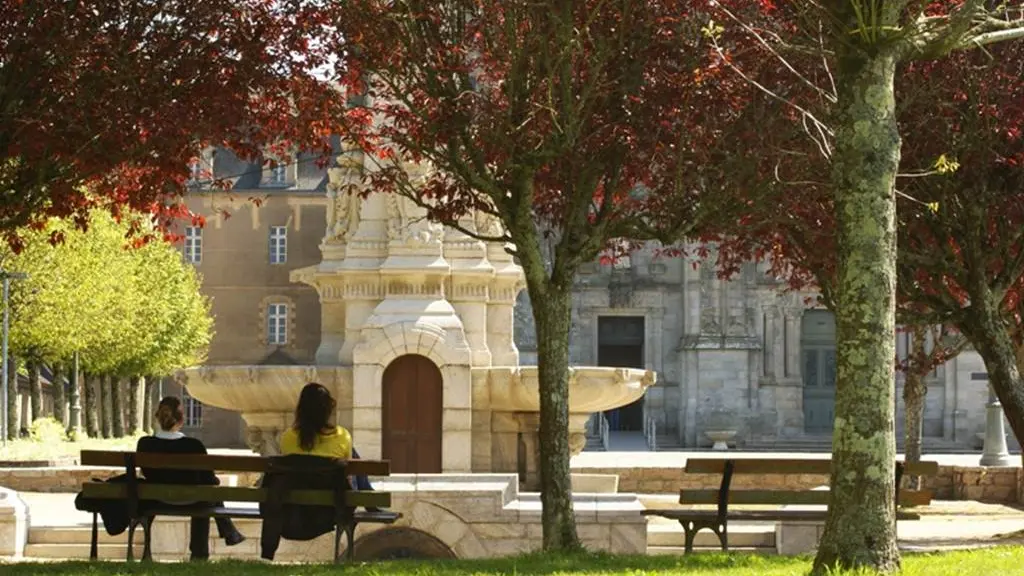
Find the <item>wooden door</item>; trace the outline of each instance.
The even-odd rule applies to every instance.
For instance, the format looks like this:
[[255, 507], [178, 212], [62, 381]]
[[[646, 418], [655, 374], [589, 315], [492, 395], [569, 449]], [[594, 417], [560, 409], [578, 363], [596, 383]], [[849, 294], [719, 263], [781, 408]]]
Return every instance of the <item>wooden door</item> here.
[[405, 355], [396, 359], [385, 369], [383, 377], [382, 451], [384, 459], [390, 460], [392, 473], [440, 473], [442, 469], [442, 375], [434, 363], [425, 357], [417, 355]]
[[836, 366], [837, 356], [835, 342], [835, 320], [832, 312], [821, 310], [809, 310], [804, 313], [801, 324], [802, 371], [803, 385], [803, 405], [806, 434], [830, 435], [834, 427], [836, 386]]

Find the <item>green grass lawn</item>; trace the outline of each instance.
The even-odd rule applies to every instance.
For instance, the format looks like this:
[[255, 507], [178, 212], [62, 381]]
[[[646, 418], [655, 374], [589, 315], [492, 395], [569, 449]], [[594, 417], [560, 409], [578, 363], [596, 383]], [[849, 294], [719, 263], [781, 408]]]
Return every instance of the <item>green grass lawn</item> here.
[[0, 449], [0, 461], [52, 460], [78, 456], [81, 450], [85, 449], [104, 450], [134, 450], [138, 437], [127, 437], [118, 439], [88, 438], [77, 442], [65, 441], [51, 441], [47, 442], [24, 439], [8, 441], [7, 446]]
[[[322, 575], [399, 576], [508, 576], [517, 575], [572, 576], [624, 575], [631, 576], [667, 575], [718, 576], [794, 576], [806, 574], [810, 566], [809, 558], [790, 558], [744, 554], [734, 555], [701, 553], [684, 557], [660, 556], [609, 556], [601, 555], [555, 556], [536, 555], [490, 560], [464, 561], [404, 561], [371, 563], [337, 567], [328, 565], [276, 565], [235, 562], [215, 562], [199, 570], [195, 564], [50, 563], [5, 565], [0, 571], [5, 576], [54, 575], [81, 576], [149, 575], [158, 576], [186, 576], [201, 572], [210, 576], [317, 576]], [[933, 554], [908, 554], [904, 556], [903, 576], [1001, 576], [1024, 575], [1024, 547], [1003, 547], [976, 551]]]

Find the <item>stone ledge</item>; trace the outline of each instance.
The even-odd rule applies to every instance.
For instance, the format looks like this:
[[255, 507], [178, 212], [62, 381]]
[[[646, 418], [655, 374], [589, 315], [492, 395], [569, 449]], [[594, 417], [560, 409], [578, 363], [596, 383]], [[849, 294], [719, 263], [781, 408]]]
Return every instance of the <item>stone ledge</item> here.
[[18, 558], [22, 557], [28, 540], [29, 520], [29, 511], [27, 506], [15, 491], [0, 486], [0, 557], [11, 557]]

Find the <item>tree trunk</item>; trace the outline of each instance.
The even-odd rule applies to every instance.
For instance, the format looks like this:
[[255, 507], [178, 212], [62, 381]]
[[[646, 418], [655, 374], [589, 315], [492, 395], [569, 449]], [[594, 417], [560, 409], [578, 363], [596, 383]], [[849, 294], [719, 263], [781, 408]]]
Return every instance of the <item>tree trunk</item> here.
[[27, 363], [29, 375], [29, 389], [30, 411], [27, 421], [30, 425], [37, 419], [43, 417], [43, 408], [41, 374], [42, 363], [36, 359]]
[[972, 302], [977, 302], [962, 329], [985, 363], [989, 381], [1001, 405], [1007, 420], [1018, 442], [1024, 443], [1024, 382], [1017, 362], [1016, 347], [1005, 324], [1002, 320], [998, 303], [981, 304], [982, 300], [991, 299], [991, 293], [980, 294], [979, 299], [975, 300], [975, 294], [971, 294]]
[[97, 438], [101, 435], [100, 412], [99, 383], [99, 378], [93, 374], [84, 372], [83, 377], [84, 401], [86, 433], [89, 438]]
[[125, 434], [125, 397], [124, 383], [121, 378], [111, 375], [110, 379], [112, 424], [111, 431], [114, 438], [123, 438]]
[[530, 293], [537, 335], [540, 408], [540, 425], [539, 436], [540, 458], [539, 464], [542, 508], [543, 546], [544, 550], [572, 550], [580, 547], [573, 508], [570, 475], [568, 384], [569, 372], [569, 334], [571, 318], [571, 287], [553, 288], [550, 282], [542, 294]]
[[19, 438], [20, 428], [20, 409], [21, 401], [18, 386], [17, 371], [18, 365], [17, 358], [10, 354], [8, 361], [8, 379], [5, 385], [7, 386], [7, 421], [8, 425], [7, 434], [7, 438], [12, 440]]
[[63, 378], [63, 366], [55, 362], [52, 366], [51, 371], [52, 375], [51, 382], [51, 387], [53, 402], [53, 417], [67, 429], [67, 403]]
[[144, 395], [146, 390], [145, 379], [138, 376], [132, 376], [129, 380], [128, 432], [129, 435], [134, 436], [144, 429]]
[[[905, 462], [921, 462], [922, 452], [923, 418], [925, 397], [927, 392], [924, 375], [912, 365], [906, 374], [903, 394], [905, 409]], [[917, 476], [904, 476], [907, 480], [907, 485], [913, 489], [921, 489], [921, 478]]]
[[81, 375], [79, 370], [77, 353], [69, 363], [68, 392], [68, 407], [69, 411], [68, 424], [68, 429], [72, 438], [76, 438], [82, 432], [81, 401]]
[[105, 374], [98, 377], [99, 391], [99, 405], [101, 432], [103, 438], [111, 438], [113, 421], [112, 414], [111, 384], [113, 379]]
[[896, 228], [895, 223], [895, 180], [899, 165], [901, 143], [895, 113], [894, 76], [897, 58], [883, 47], [841, 47], [835, 75], [839, 93], [834, 115], [835, 149], [831, 162], [838, 235], [838, 276], [836, 298], [837, 347], [837, 385], [829, 510], [812, 573], [820, 576], [835, 568], [865, 568], [884, 573], [897, 572], [900, 562], [896, 539], [894, 401]]
[[153, 398], [155, 393], [154, 378], [146, 376], [143, 380], [144, 387], [143, 404], [142, 410], [143, 414], [143, 430], [149, 434], [153, 433], [153, 417], [155, 408]]

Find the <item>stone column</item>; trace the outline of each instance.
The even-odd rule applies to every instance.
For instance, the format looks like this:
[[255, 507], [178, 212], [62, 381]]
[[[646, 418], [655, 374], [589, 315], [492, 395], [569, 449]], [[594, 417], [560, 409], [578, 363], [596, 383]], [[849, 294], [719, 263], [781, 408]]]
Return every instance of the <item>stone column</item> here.
[[[346, 307], [345, 302], [335, 299], [327, 299], [321, 293], [321, 341], [315, 355], [315, 363], [319, 365], [338, 365], [341, 361], [341, 351], [346, 340], [345, 335]], [[349, 364], [351, 361], [351, 349], [349, 349]]]
[[466, 338], [472, 354], [472, 365], [478, 367], [490, 366], [492, 362], [492, 354], [488, 347], [488, 322], [487, 285], [483, 283], [474, 283], [460, 282], [453, 280], [449, 299], [462, 322]]
[[785, 376], [791, 379], [800, 380], [802, 371], [801, 360], [801, 321], [804, 310], [802, 307], [787, 307], [785, 310], [786, 335], [785, 342]]

